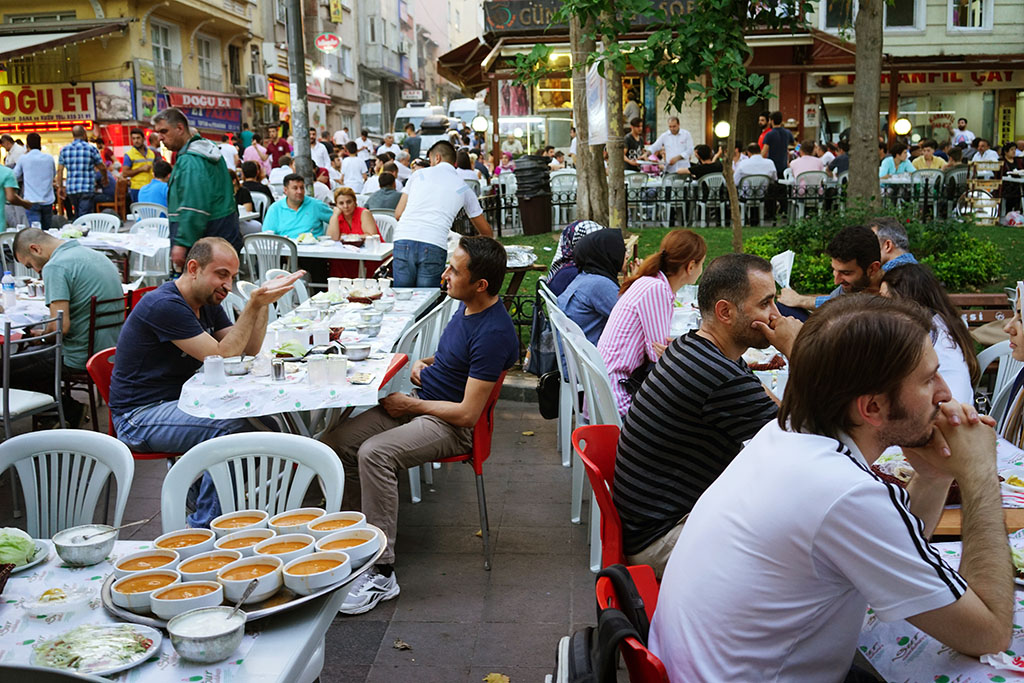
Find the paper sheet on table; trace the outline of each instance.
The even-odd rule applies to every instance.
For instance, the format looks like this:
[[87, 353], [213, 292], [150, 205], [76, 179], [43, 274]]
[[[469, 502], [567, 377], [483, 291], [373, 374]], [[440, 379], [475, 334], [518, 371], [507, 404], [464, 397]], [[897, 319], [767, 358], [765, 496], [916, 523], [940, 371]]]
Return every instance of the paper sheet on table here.
[[775, 281], [783, 288], [789, 288], [795, 254], [792, 250], [788, 250], [772, 257], [770, 261]]

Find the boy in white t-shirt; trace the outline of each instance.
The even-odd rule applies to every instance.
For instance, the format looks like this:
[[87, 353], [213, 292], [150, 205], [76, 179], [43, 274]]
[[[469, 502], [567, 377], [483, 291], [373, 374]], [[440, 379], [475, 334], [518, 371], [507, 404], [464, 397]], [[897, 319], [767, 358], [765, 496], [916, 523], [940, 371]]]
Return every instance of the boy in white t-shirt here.
[[[1014, 601], [1013, 571], [1003, 518], [996, 466], [994, 421], [979, 417], [972, 407], [952, 401], [930, 340], [931, 314], [915, 304], [866, 295], [851, 295], [832, 300], [806, 322], [793, 346], [790, 376], [778, 418], [764, 426], [697, 502], [684, 526], [667, 565], [651, 630], [650, 648], [665, 664], [672, 681], [843, 681], [848, 674], [868, 605], [884, 621], [904, 619], [955, 650], [974, 656], [1004, 650], [1010, 644]], [[963, 499], [963, 557], [958, 574], [926, 541], [937, 525], [952, 480], [957, 479]], [[899, 444], [916, 473], [905, 490], [882, 480], [869, 468], [884, 449]]]

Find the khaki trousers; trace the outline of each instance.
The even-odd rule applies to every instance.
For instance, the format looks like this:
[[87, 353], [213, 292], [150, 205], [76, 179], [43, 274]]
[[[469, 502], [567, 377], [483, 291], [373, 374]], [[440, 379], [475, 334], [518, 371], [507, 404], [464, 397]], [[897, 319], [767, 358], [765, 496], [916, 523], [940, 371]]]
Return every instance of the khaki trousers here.
[[654, 541], [640, 552], [634, 555], [626, 556], [627, 562], [631, 565], [645, 564], [650, 566], [655, 570], [656, 577], [660, 582], [670, 556], [688, 516], [686, 514], [677, 524], [664, 535]]
[[377, 406], [341, 424], [323, 435], [323, 440], [339, 454], [345, 471], [345, 483], [342, 510], [359, 510], [365, 514], [368, 522], [381, 528], [387, 536], [387, 548], [378, 563], [393, 564], [395, 557], [394, 545], [397, 531], [398, 501], [398, 472], [438, 459], [468, 453], [472, 447], [472, 428], [455, 427], [434, 416], [392, 417], [381, 407]]

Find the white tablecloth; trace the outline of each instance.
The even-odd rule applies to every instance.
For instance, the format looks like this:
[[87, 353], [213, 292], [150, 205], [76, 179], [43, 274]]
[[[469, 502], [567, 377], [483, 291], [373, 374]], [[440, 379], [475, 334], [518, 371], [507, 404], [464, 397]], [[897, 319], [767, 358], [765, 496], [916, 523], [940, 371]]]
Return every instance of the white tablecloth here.
[[17, 305], [10, 310], [0, 313], [0, 336], [2, 336], [2, 330], [3, 324], [9, 320], [12, 325], [22, 325], [39, 322], [50, 317], [48, 308], [44, 302], [43, 297], [35, 297], [31, 299], [19, 297]]
[[154, 256], [162, 249], [170, 248], [170, 240], [166, 237], [161, 237], [139, 233], [103, 233], [91, 232], [88, 236], [77, 239], [83, 246], [100, 249], [108, 249], [116, 251], [137, 253], [143, 256], [150, 257]]
[[373, 248], [348, 246], [336, 241], [325, 241], [314, 244], [297, 244], [299, 257], [368, 261], [382, 261], [392, 254], [394, 244], [390, 243], [381, 243]]

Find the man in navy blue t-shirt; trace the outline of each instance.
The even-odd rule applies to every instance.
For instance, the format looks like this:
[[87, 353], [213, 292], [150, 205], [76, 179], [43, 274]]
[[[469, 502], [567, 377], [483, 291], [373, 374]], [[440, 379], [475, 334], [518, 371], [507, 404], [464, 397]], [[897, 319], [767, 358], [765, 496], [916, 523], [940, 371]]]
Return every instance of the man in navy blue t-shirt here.
[[442, 277], [449, 296], [463, 302], [442, 334], [435, 356], [415, 361], [411, 370], [411, 380], [418, 388], [413, 396], [394, 392], [380, 401], [380, 405], [342, 424], [324, 435], [323, 440], [337, 451], [345, 467], [346, 481], [343, 509], [360, 509], [371, 523], [383, 529], [387, 536], [387, 548], [373, 571], [366, 572], [348, 594], [340, 612], [351, 614], [363, 613], [400, 593], [393, 569], [398, 507], [398, 472], [437, 459], [467, 453], [472, 449], [473, 428], [483, 411], [496, 382], [518, 359], [519, 341], [513, 324], [498, 294], [506, 272], [506, 252], [500, 243], [488, 237], [463, 237]]
[[[133, 309], [119, 334], [110, 391], [110, 410], [118, 438], [136, 452], [183, 453], [196, 444], [221, 435], [254, 429], [246, 419], [219, 420], [190, 416], [177, 407], [182, 385], [197, 371], [207, 356], [218, 355], [225, 357], [259, 353], [266, 330], [268, 306], [288, 292], [304, 271], [270, 281], [254, 291], [242, 313], [232, 326], [220, 305], [229, 292], [239, 267], [238, 255], [231, 244], [220, 237], [208, 237], [198, 240], [189, 251], [183, 275], [145, 295]], [[200, 487], [195, 513], [189, 516], [190, 526], [205, 526], [220, 513], [219, 503], [207, 474]]]

